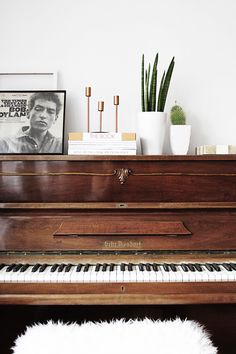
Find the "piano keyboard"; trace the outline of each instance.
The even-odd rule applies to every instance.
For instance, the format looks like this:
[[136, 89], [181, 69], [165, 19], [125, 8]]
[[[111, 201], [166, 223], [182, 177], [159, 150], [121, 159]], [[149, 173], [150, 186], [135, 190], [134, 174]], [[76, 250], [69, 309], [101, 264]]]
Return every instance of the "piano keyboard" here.
[[6, 283], [10, 282], [21, 283], [41, 283], [45, 282], [50, 283], [96, 283], [141, 282], [219, 282], [236, 281], [236, 263], [182, 263], [178, 264], [168, 263], [141, 263], [137, 264], [129, 263], [103, 263], [101, 264], [36, 264], [32, 265], [28, 264], [0, 264], [0, 283]]

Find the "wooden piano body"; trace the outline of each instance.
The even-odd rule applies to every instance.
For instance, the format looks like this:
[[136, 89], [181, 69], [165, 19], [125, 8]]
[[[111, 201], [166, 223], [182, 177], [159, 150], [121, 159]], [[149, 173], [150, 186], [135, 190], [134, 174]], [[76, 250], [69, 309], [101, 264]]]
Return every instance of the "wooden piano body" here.
[[[88, 157], [66, 156], [1, 156], [0, 163], [0, 264], [78, 264], [117, 263], [200, 264], [211, 263], [215, 264], [236, 263], [236, 156], [179, 156]], [[12, 332], [3, 345], [7, 349], [15, 333], [24, 330], [24, 326], [31, 321], [45, 320], [50, 318], [81, 321], [87, 319], [108, 319], [116, 317], [137, 317], [148, 316], [153, 318], [180, 317], [195, 319], [206, 325], [213, 334], [213, 340], [220, 348], [220, 353], [234, 353], [233, 342], [236, 323], [236, 281], [206, 282], [130, 282], [44, 283], [0, 282], [1, 331]], [[11, 319], [11, 327], [6, 327], [5, 318]]]

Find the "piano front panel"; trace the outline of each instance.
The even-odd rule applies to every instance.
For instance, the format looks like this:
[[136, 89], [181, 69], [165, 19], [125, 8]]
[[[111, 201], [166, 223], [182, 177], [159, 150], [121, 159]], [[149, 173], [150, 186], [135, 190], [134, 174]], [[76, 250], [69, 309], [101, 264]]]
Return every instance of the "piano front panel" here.
[[113, 157], [87, 158], [72, 156], [50, 157], [44, 156], [8, 157], [2, 157], [0, 163], [1, 182], [0, 187], [1, 203], [8, 203], [183, 203], [187, 202], [196, 203], [236, 203], [236, 168], [234, 159], [230, 155], [224, 158], [215, 156], [209, 158], [205, 156], [192, 157], [188, 156], [176, 158], [172, 157]]
[[108, 211], [101, 212], [57, 211], [48, 209], [43, 211], [33, 210], [9, 211], [0, 217], [0, 243], [1, 251], [70, 251], [83, 250], [112, 252], [119, 251], [146, 251], [150, 250], [157, 251], [231, 251], [236, 250], [236, 210], [230, 210], [185, 210], [169, 211], [165, 210], [148, 212], [121, 211], [113, 212]]

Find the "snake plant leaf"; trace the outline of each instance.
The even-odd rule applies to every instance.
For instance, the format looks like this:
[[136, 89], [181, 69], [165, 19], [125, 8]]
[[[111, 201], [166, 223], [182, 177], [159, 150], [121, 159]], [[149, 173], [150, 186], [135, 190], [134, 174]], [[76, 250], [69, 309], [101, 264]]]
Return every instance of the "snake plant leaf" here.
[[162, 94], [163, 82], [164, 84], [165, 76], [165, 71], [164, 71], [161, 81], [159, 90], [158, 99], [157, 111], [161, 111]]
[[148, 70], [146, 70], [145, 81], [146, 86], [145, 88], [146, 92], [145, 93], [145, 111], [149, 111], [150, 110], [149, 93], [149, 88], [150, 72], [150, 64], [149, 62]]
[[156, 99], [157, 81], [157, 71], [158, 57], [158, 53], [157, 53], [154, 61], [152, 73], [150, 87], [150, 100], [149, 98], [150, 104], [150, 109], [151, 111], [155, 111], [156, 109]]
[[161, 96], [160, 111], [163, 112], [164, 112], [166, 100], [168, 92], [171, 79], [175, 63], [174, 60], [175, 58], [173, 57], [170, 63], [167, 71], [166, 74], [161, 91]]
[[144, 86], [144, 59], [145, 61], [144, 57], [144, 53], [142, 56], [141, 74], [141, 97], [142, 107], [142, 111], [145, 111], [145, 101]]

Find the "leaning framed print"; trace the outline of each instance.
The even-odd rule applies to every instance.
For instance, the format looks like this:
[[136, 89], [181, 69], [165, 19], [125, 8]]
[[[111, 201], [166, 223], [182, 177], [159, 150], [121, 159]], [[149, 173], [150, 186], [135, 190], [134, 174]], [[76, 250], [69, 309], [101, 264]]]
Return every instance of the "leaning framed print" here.
[[0, 154], [63, 154], [64, 132], [65, 113], [66, 97], [66, 91], [62, 90], [53, 90], [49, 91], [0, 91]]

